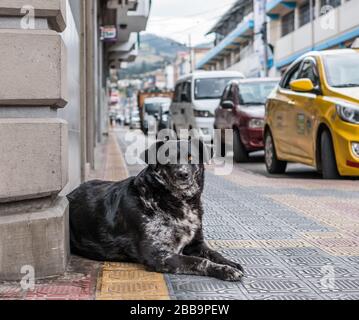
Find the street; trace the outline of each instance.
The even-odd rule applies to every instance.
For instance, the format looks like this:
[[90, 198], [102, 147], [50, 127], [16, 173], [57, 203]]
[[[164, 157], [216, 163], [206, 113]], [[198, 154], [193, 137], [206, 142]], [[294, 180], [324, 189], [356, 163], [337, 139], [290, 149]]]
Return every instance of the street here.
[[[245, 268], [246, 273], [242, 283], [229, 283], [207, 278], [167, 275], [166, 280], [171, 298], [188, 300], [189, 299], [294, 299], [359, 299], [359, 231], [359, 199], [357, 195], [357, 181], [323, 181], [312, 169], [297, 165], [290, 167], [288, 174], [268, 178], [260, 155], [251, 163], [236, 165], [232, 174], [224, 177], [215, 176], [208, 167], [204, 199], [205, 214], [204, 229], [206, 238], [211, 247], [219, 251], [229, 258], [242, 264]], [[125, 132], [121, 128], [116, 134], [123, 153], [127, 145], [124, 140]], [[135, 175], [141, 170], [141, 166], [129, 166], [130, 175]]]

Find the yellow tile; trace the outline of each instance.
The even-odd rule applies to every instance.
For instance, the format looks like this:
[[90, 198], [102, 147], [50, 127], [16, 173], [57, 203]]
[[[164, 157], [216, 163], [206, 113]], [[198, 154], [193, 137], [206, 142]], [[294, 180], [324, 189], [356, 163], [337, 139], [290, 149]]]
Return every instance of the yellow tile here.
[[106, 262], [103, 267], [104, 270], [109, 271], [129, 270], [145, 270], [145, 268], [143, 265], [131, 263], [116, 263]]
[[103, 281], [108, 281], [113, 282], [122, 281], [120, 282], [127, 281], [161, 281], [164, 275], [156, 273], [148, 272], [147, 272], [143, 270], [120, 270], [116, 271], [108, 271], [104, 272], [103, 277]]
[[105, 263], [98, 285], [97, 292], [97, 300], [169, 300], [169, 294], [165, 279], [163, 274], [145, 271], [143, 266], [134, 264], [118, 263]]
[[296, 248], [311, 247], [310, 243], [304, 240], [299, 240], [301, 239], [297, 240], [264, 240], [259, 241], [265, 249], [266, 248], [270, 248], [274, 249], [279, 248], [277, 249], [284, 248]]

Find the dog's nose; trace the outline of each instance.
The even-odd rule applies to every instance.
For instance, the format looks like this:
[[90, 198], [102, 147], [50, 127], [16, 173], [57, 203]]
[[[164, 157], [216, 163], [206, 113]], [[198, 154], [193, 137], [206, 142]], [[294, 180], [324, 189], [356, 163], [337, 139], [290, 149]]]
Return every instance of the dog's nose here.
[[190, 175], [189, 174], [188, 172], [184, 171], [179, 171], [181, 172], [177, 172], [176, 177], [179, 179], [184, 180], [188, 179]]

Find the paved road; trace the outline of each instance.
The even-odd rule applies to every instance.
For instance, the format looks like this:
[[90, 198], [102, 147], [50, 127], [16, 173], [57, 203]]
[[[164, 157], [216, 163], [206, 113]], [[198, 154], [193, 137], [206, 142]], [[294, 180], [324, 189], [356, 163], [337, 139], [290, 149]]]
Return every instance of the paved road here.
[[[268, 177], [260, 155], [255, 157], [251, 163], [235, 165], [232, 175], [222, 177], [214, 175], [213, 167], [209, 167], [206, 176], [206, 187], [203, 199], [206, 213], [204, 230], [207, 241], [214, 248], [233, 260], [240, 262], [246, 268], [246, 276], [242, 283], [231, 283], [200, 277], [166, 275], [168, 286], [172, 299], [299, 299], [359, 299], [359, 181], [323, 181], [313, 169], [291, 164], [286, 175]], [[125, 132], [121, 129], [117, 134], [121, 149], [125, 152], [127, 144], [124, 140]], [[129, 166], [130, 175], [134, 175], [142, 169], [141, 165]]]

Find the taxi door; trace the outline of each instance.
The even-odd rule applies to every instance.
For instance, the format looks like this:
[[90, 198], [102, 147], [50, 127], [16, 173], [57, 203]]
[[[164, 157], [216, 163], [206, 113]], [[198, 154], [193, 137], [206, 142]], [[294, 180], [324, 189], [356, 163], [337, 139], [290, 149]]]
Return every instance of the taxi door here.
[[271, 118], [271, 128], [276, 147], [276, 150], [279, 157], [287, 158], [285, 156], [292, 156], [294, 152], [293, 147], [293, 141], [295, 138], [294, 130], [295, 116], [295, 93], [290, 88], [290, 82], [297, 79], [301, 63], [299, 62], [289, 69], [283, 79], [275, 96], [271, 100], [271, 104], [269, 117]]
[[302, 161], [311, 165], [315, 163], [315, 146], [316, 142], [315, 135], [316, 120], [318, 117], [318, 94], [321, 90], [320, 85], [319, 75], [315, 58], [311, 57], [307, 57], [303, 62], [297, 79], [310, 79], [315, 87], [315, 91], [306, 93], [298, 92], [293, 92], [294, 111], [294, 126], [293, 135], [294, 133], [292, 149], [294, 155], [302, 159]]

